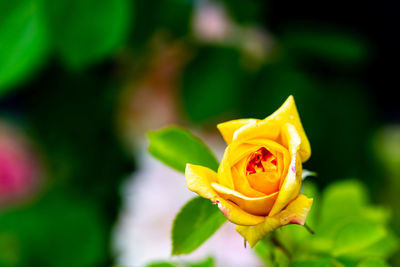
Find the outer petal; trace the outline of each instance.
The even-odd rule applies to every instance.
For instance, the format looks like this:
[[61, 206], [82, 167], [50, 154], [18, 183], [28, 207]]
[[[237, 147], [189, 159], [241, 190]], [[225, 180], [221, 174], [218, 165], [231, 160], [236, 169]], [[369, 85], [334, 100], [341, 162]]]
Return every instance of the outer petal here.
[[286, 177], [283, 181], [280, 190], [278, 197], [269, 215], [273, 216], [280, 212], [294, 197], [296, 197], [300, 190], [302, 180], [301, 176], [302, 170], [301, 157], [298, 152], [300, 147], [301, 141], [300, 137], [295, 127], [291, 124], [288, 123], [284, 125], [282, 137], [283, 137], [283, 142], [288, 144], [289, 151], [291, 160]]
[[217, 174], [212, 170], [202, 166], [188, 164], [186, 165], [185, 176], [187, 185], [190, 190], [196, 193], [205, 198], [209, 199], [214, 203], [218, 205], [218, 207], [228, 220], [238, 225], [255, 225], [260, 223], [264, 221], [266, 217], [253, 215], [246, 212], [233, 203], [229, 201], [225, 200], [215, 192], [211, 185], [212, 182], [216, 182], [217, 178]]
[[282, 124], [282, 123], [276, 120], [260, 120], [254, 123], [250, 123], [245, 125], [236, 131], [234, 133], [233, 137], [232, 142], [236, 143], [240, 143], [245, 142], [249, 140], [260, 138], [265, 139], [276, 141], [278, 140]]
[[218, 124], [217, 127], [224, 139], [227, 144], [229, 145], [232, 141], [233, 136], [235, 131], [247, 124], [252, 123], [254, 123], [258, 121], [257, 119], [239, 119], [237, 120], [233, 120]]
[[271, 209], [276, 199], [278, 192], [273, 193], [269, 195], [265, 195], [260, 197], [248, 197], [238, 192], [222, 186], [213, 182], [211, 185], [216, 192], [225, 199], [231, 201], [239, 206], [243, 210], [252, 214], [262, 216], [266, 216]]
[[266, 220], [264, 222], [254, 226], [237, 226], [236, 229], [249, 243], [252, 248], [260, 239], [261, 239], [270, 232], [271, 232], [283, 225], [292, 224], [297, 224], [304, 225], [307, 216], [312, 204], [313, 200], [312, 198], [307, 198], [305, 195], [301, 194], [296, 197], [286, 208], [276, 215], [271, 217], [266, 217]]
[[231, 145], [228, 145], [225, 150], [224, 154], [218, 169], [218, 174], [217, 179], [219, 183], [231, 189], [234, 189], [234, 184], [232, 174], [231, 166], [229, 158], [231, 153], [232, 148]]
[[216, 182], [217, 178], [216, 173], [212, 170], [208, 168], [199, 165], [187, 164], [185, 171], [185, 177], [187, 185], [190, 190], [200, 195], [200, 196], [214, 201], [217, 196], [216, 192], [211, 188], [211, 183]]
[[286, 123], [290, 123], [295, 126], [299, 134], [301, 139], [301, 143], [299, 152], [301, 156], [302, 162], [306, 162], [311, 155], [311, 150], [309, 141], [306, 135], [301, 122], [294, 100], [293, 96], [289, 96], [283, 105], [276, 111], [271, 115], [264, 120], [270, 122], [274, 121], [278, 121], [282, 123], [282, 124]]

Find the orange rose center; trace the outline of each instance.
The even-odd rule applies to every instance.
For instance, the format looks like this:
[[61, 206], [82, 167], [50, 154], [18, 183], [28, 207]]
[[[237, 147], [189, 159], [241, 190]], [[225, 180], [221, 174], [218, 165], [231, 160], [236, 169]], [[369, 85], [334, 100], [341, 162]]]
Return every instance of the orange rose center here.
[[279, 161], [281, 161], [277, 157], [264, 147], [263, 147], [250, 154], [246, 168], [246, 172], [247, 178], [251, 187], [257, 190], [266, 194], [270, 194], [275, 192], [279, 190], [280, 178], [278, 167]]
[[247, 170], [247, 175], [257, 173], [274, 170], [276, 170], [277, 166], [277, 161], [275, 156], [264, 147], [262, 147], [251, 155], [249, 162], [248, 162], [246, 170]]

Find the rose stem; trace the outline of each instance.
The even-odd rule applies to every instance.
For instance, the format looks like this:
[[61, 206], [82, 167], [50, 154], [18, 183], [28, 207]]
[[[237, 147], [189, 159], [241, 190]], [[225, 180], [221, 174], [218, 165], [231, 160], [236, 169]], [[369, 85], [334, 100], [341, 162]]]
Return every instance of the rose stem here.
[[284, 253], [288, 258], [291, 263], [291, 255], [289, 250], [279, 241], [275, 235], [272, 235], [271, 238], [271, 240], [275, 246], [279, 247]]

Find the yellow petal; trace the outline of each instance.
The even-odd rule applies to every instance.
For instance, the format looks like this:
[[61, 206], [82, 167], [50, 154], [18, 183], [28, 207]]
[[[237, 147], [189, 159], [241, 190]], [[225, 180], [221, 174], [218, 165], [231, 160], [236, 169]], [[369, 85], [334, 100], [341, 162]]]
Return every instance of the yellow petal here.
[[254, 198], [250, 198], [245, 196], [238, 192], [222, 186], [216, 183], [212, 183], [211, 185], [216, 192], [226, 200], [230, 200], [237, 205], [243, 210], [252, 214], [262, 216], [266, 216], [272, 207], [276, 199], [278, 193], [276, 192], [272, 194], [261, 197]]
[[216, 193], [210, 184], [217, 181], [217, 174], [212, 170], [202, 166], [188, 164], [186, 165], [185, 176], [186, 182], [189, 189], [194, 192], [205, 198], [210, 199], [214, 203], [218, 205], [218, 207], [228, 220], [238, 225], [255, 225], [260, 223], [264, 221], [265, 217], [253, 215], [243, 210], [238, 206], [229, 201], [224, 199]]
[[277, 173], [279, 172], [273, 171], [269, 173], [264, 172], [251, 174], [247, 176], [250, 185], [256, 190], [264, 193], [265, 194], [270, 194], [274, 192], [279, 192], [280, 178]]
[[234, 132], [245, 125], [250, 123], [254, 123], [258, 121], [259, 120], [253, 119], [240, 119], [236, 120], [233, 120], [226, 122], [218, 124], [217, 127], [224, 139], [227, 144], [230, 144], [232, 140]]
[[265, 139], [276, 141], [278, 139], [282, 125], [281, 122], [273, 120], [259, 120], [259, 121], [252, 123], [247, 124], [235, 131], [233, 137], [232, 142], [239, 143], [245, 142], [249, 140], [260, 138]]
[[231, 149], [232, 151], [231, 145], [228, 145], [225, 150], [224, 154], [218, 169], [218, 174], [217, 179], [219, 183], [231, 189], [234, 189], [234, 184], [232, 174], [231, 166], [229, 158], [231, 154]]
[[282, 137], [288, 144], [291, 161], [288, 169], [287, 174], [281, 186], [279, 194], [275, 203], [269, 215], [273, 216], [278, 213], [295, 197], [296, 197], [300, 190], [302, 180], [301, 176], [302, 170], [301, 157], [298, 152], [300, 147], [300, 137], [296, 129], [292, 124], [286, 123], [283, 128], [283, 132]]
[[312, 198], [308, 198], [304, 195], [300, 194], [283, 210], [275, 216], [270, 216], [266, 217], [265, 221], [257, 225], [251, 226], [237, 226], [236, 229], [249, 243], [252, 248], [255, 244], [267, 234], [284, 225], [291, 224], [297, 224], [304, 225], [307, 216], [312, 204], [313, 200]]
[[217, 174], [212, 170], [208, 168], [199, 165], [187, 164], [185, 171], [185, 177], [188, 189], [198, 194], [202, 197], [213, 200], [218, 196], [213, 189], [210, 184], [217, 181]]
[[258, 145], [243, 143], [234, 143], [229, 145], [230, 147], [228, 156], [230, 165], [232, 166], [239, 162], [240, 160], [247, 159], [251, 153], [256, 151], [262, 146]]
[[220, 197], [215, 200], [214, 203], [216, 203], [221, 211], [228, 220], [237, 225], [249, 226], [256, 225], [264, 221], [266, 217], [262, 216], [253, 215], [244, 211], [236, 205], [230, 201], [227, 201]]
[[301, 139], [300, 135], [297, 130], [297, 129], [294, 125], [289, 123], [285, 123], [282, 128], [282, 132], [281, 139], [283, 145], [287, 147], [290, 154], [292, 155], [300, 151], [301, 145]]
[[250, 186], [249, 182], [247, 179], [246, 175], [240, 174], [240, 173], [237, 166], [232, 167], [232, 172], [235, 188], [235, 190], [239, 192], [248, 197], [260, 197], [265, 196], [265, 194], [261, 192], [256, 190]]
[[301, 156], [302, 162], [304, 162], [310, 158], [311, 152], [310, 144], [308, 139], [303, 128], [295, 103], [293, 96], [289, 96], [283, 105], [276, 111], [271, 115], [264, 120], [268, 122], [276, 121], [281, 122], [281, 125], [284, 125], [286, 123], [290, 123], [295, 126], [299, 134], [301, 139], [301, 143], [299, 152]]

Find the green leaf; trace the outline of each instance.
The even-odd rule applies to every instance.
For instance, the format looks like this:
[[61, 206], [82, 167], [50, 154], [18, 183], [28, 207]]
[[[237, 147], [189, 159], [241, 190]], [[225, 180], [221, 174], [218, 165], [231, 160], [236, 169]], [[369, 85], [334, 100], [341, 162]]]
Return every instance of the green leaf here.
[[194, 263], [189, 263], [188, 262], [187, 267], [213, 267], [214, 265], [214, 259], [211, 257], [208, 258], [203, 261]]
[[335, 256], [339, 256], [352, 254], [367, 248], [376, 242], [385, 237], [386, 233], [385, 229], [381, 226], [377, 226], [367, 222], [354, 222], [348, 224], [341, 229], [338, 233], [334, 242], [332, 254]]
[[371, 259], [366, 259], [361, 261], [357, 266], [358, 267], [391, 267], [386, 262], [381, 259], [373, 258], [369, 258]]
[[313, 203], [306, 220], [306, 224], [310, 226], [311, 228], [315, 230], [319, 217], [319, 208], [321, 205], [321, 197], [315, 184], [310, 181], [304, 181], [303, 183], [301, 192], [306, 195], [306, 196], [311, 197], [314, 199]]
[[266, 236], [258, 242], [254, 248], [255, 253], [256, 253], [266, 266], [272, 266], [273, 264], [272, 259], [271, 261], [273, 247], [269, 240], [271, 238], [268, 236]]
[[43, 60], [47, 50], [47, 37], [39, 2], [35, 0], [24, 0], [22, 1], [1, 1], [0, 6], [0, 88], [0, 96], [5, 92], [12, 89], [13, 86], [21, 82], [37, 68]]
[[132, 1], [126, 0], [60, 0], [56, 1], [50, 0], [45, 0], [47, 11], [48, 22], [56, 49], [67, 66], [73, 69], [80, 69], [92, 64], [96, 63], [113, 54], [123, 43], [128, 33], [131, 24], [132, 10]]
[[[254, 248], [255, 252], [260, 258], [266, 266], [274, 266], [285, 267], [290, 265], [290, 260], [288, 256], [287, 252], [285, 252], [283, 248], [278, 246], [271, 241], [271, 235], [268, 235], [258, 242]], [[289, 254], [292, 255], [291, 249], [287, 246], [286, 241], [288, 240], [279, 239], [280, 242], [285, 249], [287, 249]], [[271, 234], [275, 235], [276, 233]]]
[[319, 236], [314, 238], [313, 247], [316, 249], [323, 249], [328, 253], [334, 245], [334, 241], [340, 232], [349, 225], [358, 224], [358, 223], [371, 225], [371, 227], [376, 227], [373, 225], [381, 225], [383, 228], [383, 223], [389, 215], [384, 209], [377, 209], [372, 212], [372, 206], [368, 206], [368, 196], [365, 188], [358, 180], [347, 180], [334, 183], [327, 187], [323, 195], [321, 210], [321, 215], [319, 223], [315, 229]]
[[149, 132], [148, 136], [150, 141], [149, 150], [150, 154], [167, 165], [179, 171], [184, 172], [187, 163], [205, 166], [216, 171], [218, 168], [219, 164], [215, 157], [210, 150], [201, 140], [190, 133], [189, 131], [179, 127], [174, 126], [170, 126], [159, 130]]
[[174, 221], [172, 231], [172, 255], [188, 254], [196, 249], [215, 233], [215, 231], [227, 220], [218, 209], [208, 200], [200, 197], [196, 197], [189, 201], [181, 210], [177, 215]]
[[364, 207], [366, 206], [368, 198], [367, 193], [365, 188], [359, 181], [355, 180], [348, 180], [337, 182], [332, 184], [324, 191], [321, 209], [322, 220], [322, 224], [326, 224], [330, 225], [336, 220], [343, 217], [360, 216]]
[[391, 216], [391, 212], [387, 207], [375, 206], [371, 205], [364, 208], [363, 211], [364, 218], [369, 221], [372, 222], [379, 224], [386, 224], [389, 220]]
[[392, 233], [388, 232], [386, 236], [378, 241], [374, 243], [370, 246], [354, 254], [356, 256], [359, 258], [372, 257], [377, 257], [386, 259], [387, 258], [395, 253], [398, 247], [398, 240], [396, 236]]
[[156, 263], [151, 263], [145, 267], [176, 267], [177, 265], [173, 263], [167, 262], [154, 262]]
[[176, 262], [160, 261], [151, 263], [145, 266], [148, 267], [213, 267], [214, 265], [214, 259], [211, 257], [209, 257], [202, 261], [198, 262]]
[[332, 258], [323, 258], [325, 259], [312, 260], [306, 261], [302, 261], [296, 262], [291, 265], [291, 267], [339, 267], [344, 266], [342, 267], [346, 266]]

